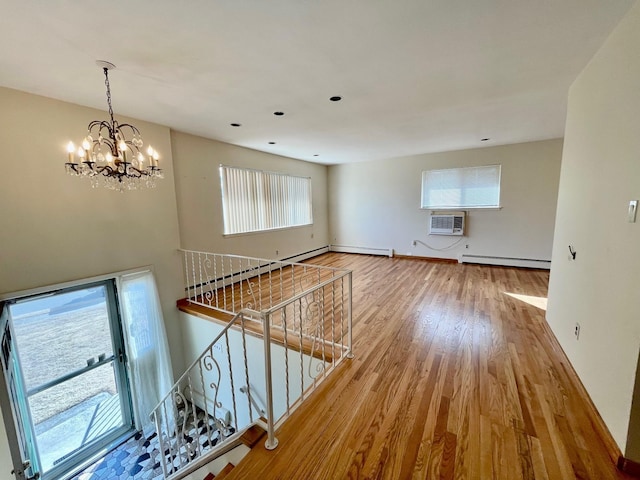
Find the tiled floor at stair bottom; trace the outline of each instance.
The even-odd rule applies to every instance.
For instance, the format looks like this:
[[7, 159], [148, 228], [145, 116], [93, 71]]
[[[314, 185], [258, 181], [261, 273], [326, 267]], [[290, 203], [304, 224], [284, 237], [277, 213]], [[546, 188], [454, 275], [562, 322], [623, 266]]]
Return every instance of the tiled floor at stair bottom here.
[[[109, 480], [113, 479], [154, 480], [163, 478], [158, 439], [155, 432], [146, 437], [138, 431], [136, 434], [70, 480]], [[216, 430], [214, 423], [209, 416], [209, 422], [204, 421], [207, 415], [198, 408], [197, 416], [198, 420], [196, 428], [192, 426], [184, 437], [189, 444], [195, 438], [200, 438], [200, 451], [204, 451], [217, 444], [220, 432]], [[180, 450], [183, 460], [186, 461], [187, 454], [184, 445]], [[193, 425], [192, 418], [190, 414], [185, 425]], [[177, 468], [180, 461], [174, 457], [174, 464]], [[210, 444], [207, 433], [214, 435]], [[229, 429], [226, 434], [232, 434], [234, 429]], [[179, 424], [183, 421], [178, 419]]]
[[119, 479], [154, 480], [163, 478], [159, 455], [158, 442], [156, 433], [152, 433], [149, 437], [145, 437], [142, 433], [138, 432], [136, 434], [80, 473], [71, 480], [103, 480]]

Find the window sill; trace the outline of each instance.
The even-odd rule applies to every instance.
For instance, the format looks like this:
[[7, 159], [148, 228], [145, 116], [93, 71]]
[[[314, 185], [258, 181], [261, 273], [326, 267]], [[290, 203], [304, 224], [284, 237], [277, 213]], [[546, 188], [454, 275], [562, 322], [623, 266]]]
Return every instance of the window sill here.
[[311, 227], [315, 224], [310, 223], [308, 224], [291, 226], [260, 230], [246, 232], [230, 233], [223, 233], [224, 238], [241, 236], [248, 235], [264, 234], [268, 233], [294, 229], [306, 227]]
[[468, 206], [446, 207], [428, 207], [420, 207], [421, 210], [444, 211], [456, 211], [479, 210], [499, 210], [503, 208], [502, 206], [492, 206], [472, 207]]

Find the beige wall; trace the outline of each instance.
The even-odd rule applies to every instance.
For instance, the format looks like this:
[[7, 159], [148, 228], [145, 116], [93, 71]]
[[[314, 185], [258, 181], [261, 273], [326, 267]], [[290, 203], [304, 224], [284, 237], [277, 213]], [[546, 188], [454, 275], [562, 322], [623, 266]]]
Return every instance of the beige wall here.
[[[182, 338], [175, 302], [182, 293], [182, 277], [178, 254], [179, 238], [169, 128], [138, 121], [133, 122], [142, 130], [145, 141], [152, 144], [161, 152], [166, 178], [154, 189], [119, 193], [101, 188], [93, 190], [89, 183], [66, 175], [64, 169], [66, 143], [71, 139], [78, 142], [84, 134], [89, 121], [107, 116], [104, 112], [65, 103], [0, 87], [0, 163], [2, 170], [0, 177], [0, 294], [49, 285], [147, 265], [153, 265], [159, 287], [175, 372], [182, 371]], [[9, 478], [10, 469], [4, 458], [5, 433], [3, 424], [0, 429], [0, 479]]]
[[[172, 131], [171, 135], [176, 176], [176, 191], [182, 243], [182, 248], [221, 253], [228, 253], [267, 258], [285, 258], [328, 245], [327, 192], [327, 167], [260, 152], [178, 132]], [[221, 164], [311, 177], [313, 200], [313, 225], [263, 233], [223, 236], [223, 226], [219, 168]]]
[[[456, 258], [463, 253], [468, 254], [550, 260], [562, 147], [562, 139], [547, 141], [405, 157], [373, 162], [329, 166], [330, 204], [330, 240], [332, 244], [374, 248], [393, 248], [397, 254], [430, 257]], [[467, 236], [453, 249], [442, 251], [435, 250], [451, 245], [458, 238], [428, 236], [429, 210], [420, 210], [421, 174], [423, 170], [483, 165], [502, 164], [501, 210], [470, 210], [467, 219]], [[433, 249], [419, 243], [414, 248], [412, 240], [418, 240], [430, 245]]]
[[[574, 83], [570, 91], [553, 252], [547, 319], [619, 446], [633, 460], [640, 461], [640, 450], [636, 442], [634, 451], [627, 450], [627, 434], [640, 434], [638, 424], [628, 429], [640, 341], [640, 214], [637, 223], [627, 223], [627, 209], [629, 200], [640, 200], [640, 57], [637, 52], [640, 41], [640, 4], [636, 4]], [[568, 245], [573, 245], [577, 253], [575, 261], [568, 260]], [[573, 333], [576, 321], [581, 325], [580, 336], [577, 341]]]
[[4, 424], [4, 418], [2, 412], [0, 412], [0, 480], [15, 480], [14, 476], [10, 474], [13, 468], [10, 450]]

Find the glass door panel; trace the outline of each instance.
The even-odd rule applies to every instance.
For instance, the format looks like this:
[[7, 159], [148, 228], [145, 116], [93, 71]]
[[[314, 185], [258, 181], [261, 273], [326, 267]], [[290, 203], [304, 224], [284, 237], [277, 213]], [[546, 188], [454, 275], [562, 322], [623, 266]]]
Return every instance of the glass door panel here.
[[40, 471], [33, 432], [30, 426], [28, 406], [23, 392], [25, 391], [15, 350], [14, 336], [9, 319], [9, 312], [8, 305], [4, 302], [0, 302], [0, 361], [2, 373], [0, 380], [0, 406], [2, 407], [6, 433], [8, 437], [12, 463], [16, 478], [20, 480], [35, 479], [40, 475]]
[[122, 334], [116, 304], [113, 282], [108, 281], [84, 287], [64, 290], [51, 295], [33, 298], [10, 305], [10, 315], [25, 387], [25, 393], [31, 417], [31, 425], [35, 436], [43, 478], [56, 476], [78, 464], [116, 438], [132, 429], [131, 405], [124, 361]]

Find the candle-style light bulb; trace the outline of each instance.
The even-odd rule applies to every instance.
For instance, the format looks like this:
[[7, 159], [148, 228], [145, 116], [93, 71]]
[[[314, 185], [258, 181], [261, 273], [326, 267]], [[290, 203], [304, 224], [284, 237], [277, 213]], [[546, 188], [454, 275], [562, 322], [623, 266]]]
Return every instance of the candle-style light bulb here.
[[111, 164], [113, 161], [113, 156], [110, 151], [105, 155], [105, 159], [107, 163]]
[[121, 140], [118, 146], [118, 147], [122, 155], [122, 161], [127, 162], [126, 153], [127, 146], [125, 142]]
[[81, 148], [83, 147], [78, 147], [77, 153], [80, 158], [80, 161], [84, 161], [83, 160], [86, 154], [84, 149]]
[[149, 158], [149, 162], [151, 167], [154, 167], [154, 157], [153, 157], [155, 152], [151, 145], [149, 145], [147, 149], [147, 153]]
[[67, 150], [69, 163], [74, 163], [74, 159], [75, 147], [72, 141], [69, 141], [68, 145], [67, 146]]
[[88, 139], [86, 138], [85, 138], [82, 143], [82, 147], [83, 149], [88, 151], [90, 148], [90, 143]]

